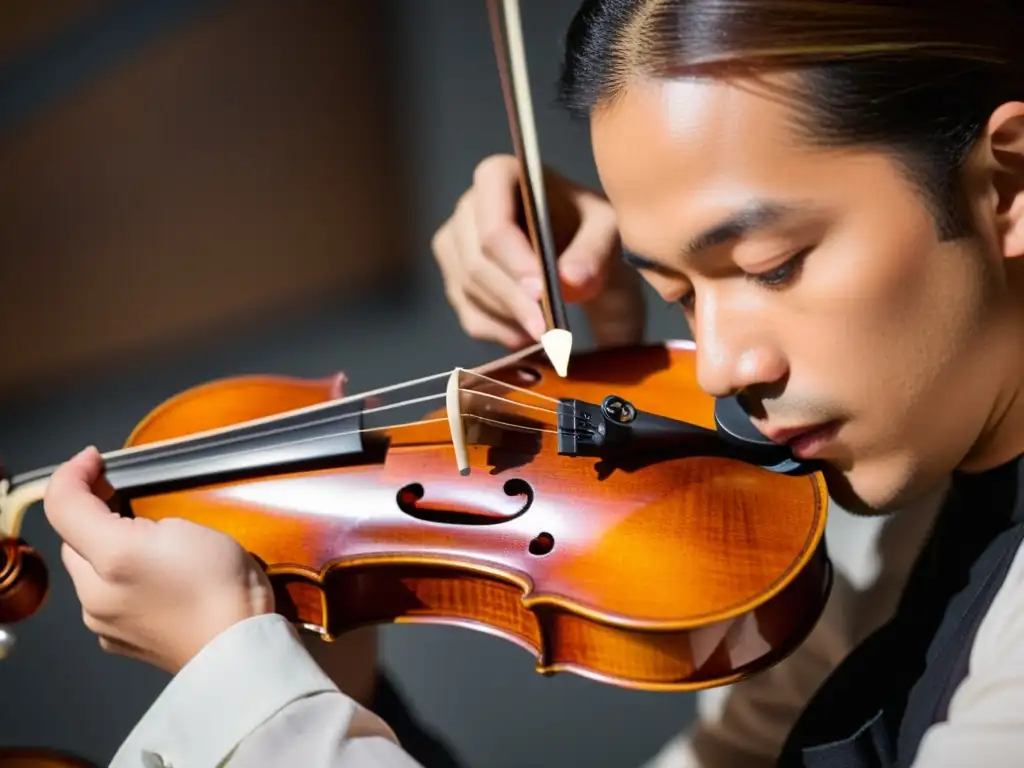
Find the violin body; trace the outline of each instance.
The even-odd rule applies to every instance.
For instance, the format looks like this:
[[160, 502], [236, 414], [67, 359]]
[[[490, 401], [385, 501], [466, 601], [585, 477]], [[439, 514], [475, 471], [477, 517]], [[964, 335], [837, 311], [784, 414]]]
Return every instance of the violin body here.
[[[822, 544], [828, 495], [821, 475], [786, 476], [730, 459], [694, 456], [631, 466], [557, 454], [554, 433], [467, 422], [471, 474], [459, 475], [448, 425], [441, 419], [381, 433], [378, 447], [331, 466], [122, 498], [121, 513], [153, 519], [179, 517], [226, 532], [262, 562], [276, 590], [277, 610], [300, 627], [330, 640], [355, 627], [386, 622], [451, 624], [499, 635], [535, 654], [539, 673], [566, 670], [615, 685], [651, 690], [699, 689], [729, 683], [767, 668], [793, 651], [818, 620], [831, 586], [831, 569]], [[614, 392], [639, 408], [713, 428], [713, 401], [696, 386], [693, 349], [684, 343], [609, 350], [575, 356], [569, 377], [560, 379], [539, 354], [489, 373], [491, 378], [520, 388], [502, 393], [511, 400], [532, 403], [530, 393], [597, 401]], [[332, 398], [331, 381], [250, 375], [212, 382], [181, 393], [150, 412], [128, 439], [128, 446], [144, 445], [314, 405]]]

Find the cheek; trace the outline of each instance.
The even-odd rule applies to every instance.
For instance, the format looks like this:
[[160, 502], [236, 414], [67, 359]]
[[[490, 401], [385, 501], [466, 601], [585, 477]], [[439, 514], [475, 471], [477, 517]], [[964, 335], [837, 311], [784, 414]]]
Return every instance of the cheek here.
[[981, 327], [982, 287], [977, 260], [957, 246], [938, 244], [929, 217], [909, 212], [900, 217], [877, 215], [865, 219], [851, 233], [822, 248], [819, 262], [807, 270], [807, 279], [800, 288], [800, 294], [809, 297], [801, 319], [808, 332], [807, 360], [821, 361], [804, 371], [808, 387], [828, 387], [846, 402], [847, 408], [881, 425], [917, 419], [916, 405], [930, 399], [928, 392], [949, 375], [950, 368], [960, 358]]

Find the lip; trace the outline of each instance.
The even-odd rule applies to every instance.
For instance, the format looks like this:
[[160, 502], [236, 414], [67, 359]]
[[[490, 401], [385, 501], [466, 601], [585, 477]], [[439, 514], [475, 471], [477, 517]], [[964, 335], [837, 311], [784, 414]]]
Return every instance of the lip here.
[[795, 457], [802, 459], [810, 459], [816, 456], [832, 441], [841, 423], [837, 420], [817, 424], [769, 430], [765, 432], [766, 437], [777, 444], [788, 446]]

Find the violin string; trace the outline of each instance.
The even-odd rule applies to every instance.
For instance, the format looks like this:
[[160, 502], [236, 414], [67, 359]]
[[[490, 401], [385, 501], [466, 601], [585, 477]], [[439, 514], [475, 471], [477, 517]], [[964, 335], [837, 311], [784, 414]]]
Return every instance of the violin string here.
[[[341, 421], [351, 416], [379, 413], [443, 397], [443, 393], [422, 396], [365, 409], [355, 414], [338, 414], [313, 421], [280, 427], [261, 433], [261, 437], [300, 431], [313, 427], [324, 426], [336, 421]], [[104, 455], [104, 460], [108, 462], [109, 469], [128, 469], [153, 461], [153, 455], [142, 452], [127, 453], [121, 452], [112, 463], [109, 459], [109, 455]], [[187, 454], [194, 448], [189, 445], [170, 445], [156, 453], [159, 460], [167, 460]], [[435, 418], [397, 424], [391, 424], [365, 429], [361, 431], [377, 431], [394, 428], [403, 428], [446, 421], [446, 418]], [[223, 449], [235, 443], [245, 440], [246, 435], [228, 435], [206, 445], [214, 449]], [[488, 397], [519, 407], [525, 404], [500, 395], [460, 388], [460, 391]], [[306, 439], [326, 439], [354, 433], [353, 431], [343, 431]], [[301, 443], [307, 441], [301, 438], [297, 441], [286, 441], [278, 444], [282, 447]], [[552, 414], [558, 412], [526, 406]], [[462, 414], [464, 418], [473, 414], [470, 412]]]
[[[350, 418], [430, 401], [444, 397], [442, 393], [410, 399], [406, 401], [363, 409], [357, 412], [333, 414], [313, 421], [279, 427], [262, 432], [260, 436], [265, 437], [310, 429]], [[111, 468], [123, 469], [145, 463], [153, 459], [145, 450], [149, 445], [144, 445], [105, 454], [104, 459]], [[159, 448], [154, 454], [160, 459], [172, 458], [192, 451], [194, 446], [186, 444], [178, 444]], [[246, 435], [232, 434], [206, 444], [204, 447], [218, 449], [246, 440]], [[349, 434], [349, 432], [337, 432], [318, 439]], [[278, 445], [284, 446], [295, 444], [286, 442]], [[427, 424], [435, 420], [431, 419], [422, 421]], [[114, 462], [109, 461], [111, 454], [114, 454]], [[387, 429], [386, 425], [378, 429]]]
[[[232, 434], [244, 428], [260, 424], [271, 424], [299, 414], [336, 409], [340, 405], [413, 386], [451, 375], [452, 371], [435, 374], [347, 396], [311, 406], [188, 435], [109, 451], [102, 454], [104, 461], [115, 464], [119, 467], [129, 467], [141, 462], [180, 454], [192, 449], [194, 443], [204, 436], [223, 435], [219, 440], [207, 443], [206, 447], [219, 447], [238, 441], [242, 437]], [[516, 391], [541, 400], [558, 403], [557, 399], [487, 376], [485, 372], [499, 368], [536, 352], [540, 345], [535, 345], [500, 359], [472, 369], [460, 369], [460, 372], [504, 388]], [[445, 394], [440, 393], [364, 409], [360, 411], [332, 414], [315, 421], [279, 428], [270, 434], [325, 424], [334, 421], [442, 398]], [[461, 392], [493, 399], [513, 406], [557, 415], [557, 411], [547, 409], [513, 400], [491, 393], [459, 387]], [[12, 481], [18, 483], [49, 476], [56, 470], [58, 464], [13, 476]], [[433, 423], [439, 419], [428, 419], [412, 422], [368, 428], [370, 432]], [[338, 436], [348, 433], [334, 433]]]
[[518, 402], [495, 394], [476, 390], [471, 390], [460, 387], [460, 392], [482, 397], [493, 399], [505, 403], [515, 405], [519, 407], [554, 415], [558, 415], [558, 411], [553, 409], [540, 407]]
[[[335, 414], [314, 421], [280, 427], [260, 433], [262, 437], [284, 434], [325, 425], [354, 416], [376, 413], [444, 398], [444, 392], [405, 400], [399, 402], [366, 408], [354, 413]], [[114, 462], [109, 462], [110, 454], [103, 455], [110, 468], [126, 469], [152, 460], [152, 455], [141, 451], [115, 451]], [[551, 414], [557, 415], [556, 411], [528, 405], [495, 394], [460, 388], [460, 392], [487, 397], [513, 406], [529, 408]], [[156, 452], [159, 459], [170, 459], [190, 452], [194, 447], [180, 444], [166, 447]], [[245, 440], [247, 436], [234, 434], [226, 436], [205, 446], [211, 448], [225, 448], [231, 445]], [[380, 430], [387, 429], [392, 426], [400, 427], [431, 423], [442, 419], [425, 419], [398, 425], [385, 425], [373, 429]], [[323, 439], [351, 434], [350, 432], [340, 432], [326, 435]], [[283, 443], [283, 447], [294, 443]], [[464, 418], [471, 413], [463, 413]]]
[[463, 369], [463, 373], [479, 377], [488, 382], [541, 399], [557, 404], [560, 403], [558, 399], [534, 391], [492, 378], [472, 370], [468, 369]]
[[[278, 443], [281, 448], [318, 440], [329, 439], [352, 434], [402, 429], [437, 423], [447, 422], [446, 416], [401, 423], [367, 427], [308, 438], [301, 438]], [[473, 419], [504, 428], [532, 432], [558, 434], [558, 430], [512, 423], [488, 417], [469, 411], [462, 414], [464, 418]], [[142, 452], [118, 451], [117, 461], [111, 463], [113, 469], [128, 469], [145, 463], [151, 458]], [[519, 407], [526, 407], [557, 415], [556, 411], [531, 406], [493, 394], [459, 388], [461, 392], [488, 397]], [[422, 402], [443, 397], [442, 393], [408, 401], [365, 409], [362, 413], [376, 412], [400, 407], [408, 402]], [[57, 469], [57, 464], [44, 469], [16, 476], [13, 480], [18, 483], [47, 476]], [[293, 425], [276, 431], [285, 432], [321, 425], [341, 419], [344, 415], [337, 415], [303, 425]], [[160, 460], [187, 453], [191, 449], [185, 446], [168, 446], [179, 450], [165, 450], [159, 454]], [[210, 444], [215, 447], [223, 447], [242, 438], [235, 436]], [[580, 417], [574, 417], [575, 422], [581, 421]], [[138, 448], [148, 448], [146, 444]]]
[[[362, 428], [324, 435], [288, 440], [278, 444], [278, 447], [290, 447], [355, 434], [363, 434], [385, 430], [396, 430], [420, 426], [433, 423], [447, 423], [447, 417], [438, 417], [397, 424]], [[514, 424], [484, 417], [471, 413], [466, 413], [465, 418], [475, 419], [509, 429], [537, 433], [558, 433], [554, 430], [526, 425]], [[202, 458], [195, 458], [182, 462], [183, 466], [187, 467], [206, 460]]]
[[[162, 460], [188, 453], [193, 447], [179, 442], [175, 444], [159, 446], [157, 450], [151, 451], [153, 444], [146, 444], [103, 454], [103, 458], [108, 464], [108, 469], [129, 469], [153, 460]], [[47, 477], [56, 471], [58, 465], [53, 465], [16, 475], [10, 479], [15, 485]], [[342, 419], [351, 414], [337, 414], [312, 422], [279, 428], [273, 433], [285, 433], [322, 425]], [[514, 406], [534, 409], [557, 415], [557, 412], [522, 403], [490, 393], [460, 388], [461, 392], [488, 397]], [[443, 393], [365, 409], [359, 413], [370, 413], [397, 408], [410, 403], [423, 402], [444, 397]], [[366, 428], [362, 431], [378, 431], [402, 428], [445, 421], [445, 417]], [[209, 447], [220, 448], [240, 440], [242, 436], [228, 435], [216, 442], [208, 443]], [[521, 428], [506, 422], [492, 420], [494, 424], [511, 428]], [[351, 434], [347, 431], [324, 436], [323, 439]], [[474, 417], [478, 414], [467, 412], [464, 417]], [[294, 443], [287, 442], [282, 444], [286, 446]]]
[[[450, 375], [453, 371], [448, 371], [331, 400], [327, 402], [209, 430], [202, 431], [185, 436], [103, 452], [103, 458], [107, 460], [147, 453], [154, 453], [165, 447], [169, 448], [178, 445], [188, 448], [187, 444], [195, 442], [204, 437], [223, 433], [228, 440], [231, 433], [262, 424], [268, 424], [298, 415], [320, 411], [340, 410], [338, 407], [360, 399], [364, 400], [389, 392], [422, 384]], [[487, 376], [481, 372], [509, 360], [518, 358], [522, 353], [515, 353], [492, 364], [488, 364], [475, 369], [461, 369], [462, 373], [472, 375], [499, 386], [521, 392], [530, 396], [557, 404], [559, 400]], [[402, 400], [384, 407], [364, 409], [357, 412], [346, 412], [330, 415], [326, 419], [303, 423], [303, 427], [322, 425], [332, 420], [337, 420], [370, 413], [387, 408], [398, 408], [445, 397], [443, 393]], [[464, 390], [460, 386], [460, 390], [479, 395], [502, 399], [498, 396], [475, 390]], [[506, 399], [505, 402], [522, 407], [538, 409], [538, 407]], [[215, 447], [221, 443], [212, 443]]]
[[558, 430], [551, 429], [526, 425], [521, 425], [509, 423], [470, 413], [471, 414], [464, 414], [465, 417], [474, 419], [508, 429], [555, 434], [558, 434]]
[[[296, 416], [322, 411], [337, 410], [343, 405], [423, 384], [451, 375], [454, 369], [348, 395], [323, 402], [222, 427], [214, 428], [179, 437], [170, 438], [141, 445], [112, 450], [102, 453], [105, 459], [157, 450], [164, 446], [193, 442], [204, 437], [210, 437], [264, 424], [269, 424]], [[505, 367], [542, 350], [542, 345], [538, 343], [490, 362], [471, 369], [461, 369], [463, 373], [478, 376], [501, 386], [517, 389], [542, 399], [552, 399], [529, 390], [525, 390], [486, 376], [487, 372]], [[345, 412], [345, 416], [357, 415]]]

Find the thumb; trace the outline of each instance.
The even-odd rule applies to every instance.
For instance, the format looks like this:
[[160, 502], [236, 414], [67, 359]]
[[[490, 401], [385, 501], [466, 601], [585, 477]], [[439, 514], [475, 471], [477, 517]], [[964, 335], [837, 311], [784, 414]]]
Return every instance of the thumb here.
[[581, 225], [559, 261], [559, 271], [565, 286], [566, 300], [583, 305], [596, 343], [600, 347], [622, 344], [633, 344], [642, 342], [646, 317], [641, 280], [638, 273], [621, 260], [621, 243], [614, 211], [607, 201], [587, 191], [577, 197], [576, 205], [581, 214]]
[[571, 303], [585, 303], [597, 298], [606, 286], [610, 262], [619, 253], [619, 241], [614, 218], [606, 215], [605, 211], [584, 211], [580, 226], [558, 260], [558, 267], [566, 299]]
[[97, 487], [103, 488], [102, 475], [104, 467], [101, 455], [94, 447], [89, 447], [64, 463], [51, 476], [43, 499], [44, 513], [55, 532], [71, 547], [88, 561], [107, 549], [111, 540], [123, 525], [122, 518], [113, 513], [97, 492]]

